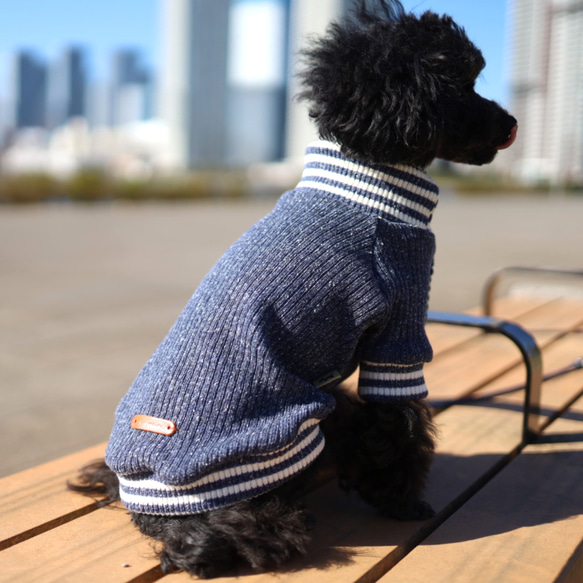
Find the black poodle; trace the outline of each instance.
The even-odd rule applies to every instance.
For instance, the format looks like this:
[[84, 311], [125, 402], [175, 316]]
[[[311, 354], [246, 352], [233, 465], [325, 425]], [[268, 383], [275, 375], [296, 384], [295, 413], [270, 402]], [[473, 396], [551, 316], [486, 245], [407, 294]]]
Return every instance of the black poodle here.
[[[295, 554], [306, 553], [313, 521], [301, 499], [331, 466], [344, 490], [354, 491], [384, 516], [405, 520], [429, 518], [434, 511], [421, 498], [434, 450], [434, 429], [427, 406], [422, 365], [433, 357], [424, 329], [434, 249], [430, 223], [439, 189], [424, 170], [435, 158], [478, 165], [488, 163], [515, 139], [518, 122], [495, 103], [477, 95], [473, 85], [485, 64], [482, 55], [450, 17], [427, 12], [419, 16], [407, 14], [396, 0], [363, 0], [352, 14], [333, 26], [306, 51], [302, 93], [322, 139], [307, 147], [305, 171], [296, 189], [284, 194], [273, 211], [232, 246], [204, 279], [170, 332], [145, 366], [118, 407], [105, 461], [87, 466], [71, 489], [103, 497], [106, 503], [120, 498], [140, 531], [162, 542], [160, 556], [164, 570], [181, 569], [202, 577], [222, 576], [242, 568], [261, 570], [277, 568]], [[347, 378], [358, 376], [358, 389], [346, 394]]]

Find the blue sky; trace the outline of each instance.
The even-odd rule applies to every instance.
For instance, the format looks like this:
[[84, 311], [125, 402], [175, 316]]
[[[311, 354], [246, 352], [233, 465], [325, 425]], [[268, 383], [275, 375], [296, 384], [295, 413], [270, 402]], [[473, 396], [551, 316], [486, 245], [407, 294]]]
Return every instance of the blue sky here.
[[[80, 43], [89, 47], [92, 70], [101, 73], [105, 70], [109, 53], [117, 47], [137, 47], [142, 49], [147, 63], [156, 66], [159, 61], [161, 0], [0, 0], [0, 95], [5, 94], [8, 55], [13, 50], [20, 47], [32, 48], [49, 58], [55, 56], [65, 44]], [[507, 46], [505, 16], [507, 0], [488, 0], [484, 3], [470, 0], [403, 0], [404, 8], [418, 12], [432, 10], [439, 13], [448, 13], [460, 24], [465, 27], [470, 37], [482, 50], [488, 63], [479, 82], [478, 89], [484, 96], [507, 103], [505, 50]]]
[[88, 47], [91, 67], [94, 71], [101, 72], [106, 68], [109, 56], [112, 50], [119, 47], [137, 47], [143, 50], [146, 62], [156, 66], [158, 61], [160, 34], [160, 0], [0, 0], [0, 84], [0, 95], [6, 93], [2, 85], [6, 83], [8, 54], [18, 47], [31, 48], [50, 58], [58, 54], [63, 46], [69, 44], [82, 44]]

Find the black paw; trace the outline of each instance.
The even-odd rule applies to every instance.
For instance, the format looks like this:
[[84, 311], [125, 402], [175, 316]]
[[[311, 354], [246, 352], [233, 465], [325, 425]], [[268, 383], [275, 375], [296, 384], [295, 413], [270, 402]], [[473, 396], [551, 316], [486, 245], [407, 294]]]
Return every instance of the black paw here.
[[435, 516], [435, 512], [431, 506], [425, 501], [420, 501], [416, 503], [408, 505], [392, 505], [392, 506], [379, 509], [381, 515], [387, 517], [402, 521], [419, 521], [426, 520]]

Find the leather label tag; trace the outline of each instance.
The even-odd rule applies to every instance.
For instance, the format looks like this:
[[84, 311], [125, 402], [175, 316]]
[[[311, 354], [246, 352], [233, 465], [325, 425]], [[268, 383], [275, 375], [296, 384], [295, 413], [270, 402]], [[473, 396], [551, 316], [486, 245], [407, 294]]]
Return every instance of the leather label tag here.
[[131, 427], [135, 429], [146, 431], [168, 436], [173, 435], [177, 430], [175, 423], [171, 421], [146, 415], [135, 415], [131, 422]]

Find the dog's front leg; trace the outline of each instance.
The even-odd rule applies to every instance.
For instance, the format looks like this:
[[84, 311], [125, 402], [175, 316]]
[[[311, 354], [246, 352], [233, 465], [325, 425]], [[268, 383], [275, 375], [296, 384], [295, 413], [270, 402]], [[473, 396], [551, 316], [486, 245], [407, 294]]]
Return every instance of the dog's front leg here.
[[392, 404], [384, 403], [357, 404], [349, 402], [340, 396], [331, 433], [327, 438], [337, 460], [340, 485], [344, 490], [354, 490], [382, 515], [402, 520], [423, 520], [433, 516], [434, 511], [422, 498], [435, 447], [434, 442], [435, 430], [428, 407], [423, 401], [416, 401]]

